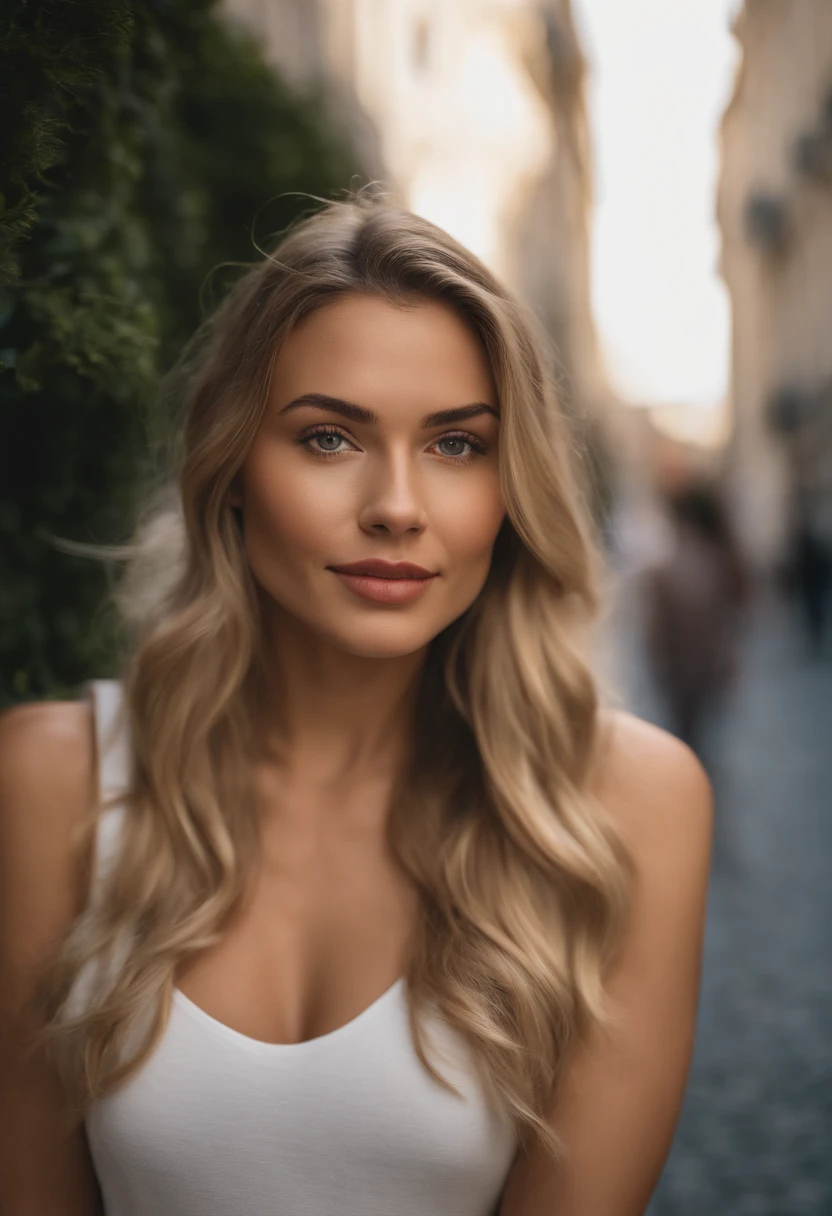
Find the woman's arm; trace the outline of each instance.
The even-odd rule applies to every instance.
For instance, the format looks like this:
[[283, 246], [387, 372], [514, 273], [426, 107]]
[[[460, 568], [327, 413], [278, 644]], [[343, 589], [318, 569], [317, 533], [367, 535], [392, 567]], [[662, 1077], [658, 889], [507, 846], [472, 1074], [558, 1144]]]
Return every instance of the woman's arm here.
[[77, 834], [91, 797], [94, 763], [94, 748], [89, 708], [83, 704], [53, 703], [16, 708], [0, 716], [0, 1206], [3, 1216], [96, 1216], [102, 1209], [82, 1125], [67, 1131], [61, 1121], [61, 1091], [56, 1077], [43, 1058], [30, 1059], [23, 1053], [28, 1028], [23, 1010], [32, 990], [33, 971], [53, 942], [77, 914], [85, 898], [83, 866], [79, 864]]
[[499, 1216], [643, 1216], [670, 1148], [684, 1091], [693, 1046], [710, 854], [712, 799], [708, 780], [695, 755], [671, 735], [621, 713], [614, 718], [607, 759], [600, 774], [597, 793], [615, 818], [636, 863], [636, 884], [632, 914], [622, 955], [609, 981], [609, 996], [617, 1021], [613, 1028], [575, 1047], [566, 1067], [551, 1110], [551, 1125], [565, 1146], [569, 1159], [558, 1165], [538, 1145], [514, 1163], [504, 1194]]

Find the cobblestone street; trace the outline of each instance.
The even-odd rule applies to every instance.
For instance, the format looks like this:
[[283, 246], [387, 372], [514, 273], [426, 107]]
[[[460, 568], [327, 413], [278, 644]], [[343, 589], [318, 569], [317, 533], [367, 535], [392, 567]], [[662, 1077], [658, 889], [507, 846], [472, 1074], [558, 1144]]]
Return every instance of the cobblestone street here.
[[[697, 1044], [684, 1108], [671, 1156], [650, 1209], [650, 1216], [824, 1216], [832, 1214], [832, 735], [832, 661], [811, 661], [786, 609], [775, 603], [760, 607], [746, 635], [743, 675], [715, 730], [708, 762], [716, 794], [715, 838]], [[632, 590], [623, 595], [615, 626], [613, 667], [629, 708], [661, 724], [662, 716], [640, 657], [636, 604]]]

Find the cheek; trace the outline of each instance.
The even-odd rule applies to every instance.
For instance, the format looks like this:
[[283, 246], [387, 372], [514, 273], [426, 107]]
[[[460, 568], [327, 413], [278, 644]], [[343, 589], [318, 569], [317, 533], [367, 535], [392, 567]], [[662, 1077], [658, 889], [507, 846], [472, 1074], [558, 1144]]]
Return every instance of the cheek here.
[[296, 550], [299, 556], [325, 549], [338, 522], [343, 521], [345, 507], [343, 487], [338, 488], [322, 479], [310, 478], [309, 473], [290, 462], [279, 462], [254, 452], [245, 469], [244, 515], [247, 538], [252, 544], [259, 538], [280, 549], [285, 557], [287, 551]]
[[448, 553], [458, 565], [460, 570], [483, 573], [489, 562], [492, 549], [505, 513], [505, 509], [497, 476], [488, 476], [480, 484], [461, 487], [460, 492], [444, 503], [436, 524]]

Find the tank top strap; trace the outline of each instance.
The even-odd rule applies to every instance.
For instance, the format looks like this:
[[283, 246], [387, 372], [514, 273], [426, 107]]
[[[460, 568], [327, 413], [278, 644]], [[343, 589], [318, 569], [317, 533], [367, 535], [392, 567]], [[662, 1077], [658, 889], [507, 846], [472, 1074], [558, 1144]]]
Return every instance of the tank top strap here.
[[96, 831], [95, 856], [90, 898], [94, 898], [115, 859], [121, 833], [125, 810], [121, 800], [129, 784], [131, 765], [128, 728], [121, 682], [116, 680], [94, 680], [87, 683], [86, 690], [91, 702], [94, 723], [98, 773], [99, 817]]
[[[122, 835], [125, 807], [121, 799], [129, 783], [131, 763], [128, 732], [121, 683], [113, 680], [93, 680], [85, 685], [84, 692], [91, 705], [97, 758], [99, 808], [95, 834], [92, 870], [87, 900], [89, 906], [94, 906], [100, 898], [104, 882], [116, 860]], [[92, 957], [79, 971], [68, 995], [63, 1016], [78, 1016], [84, 1011], [101, 974], [101, 959]], [[126, 956], [126, 947], [122, 941], [117, 945], [108, 967], [114, 975]]]
[[88, 682], [87, 689], [92, 703], [99, 776], [99, 797], [104, 802], [124, 792], [129, 780], [130, 759], [126, 725], [122, 683], [117, 680], [96, 680]]

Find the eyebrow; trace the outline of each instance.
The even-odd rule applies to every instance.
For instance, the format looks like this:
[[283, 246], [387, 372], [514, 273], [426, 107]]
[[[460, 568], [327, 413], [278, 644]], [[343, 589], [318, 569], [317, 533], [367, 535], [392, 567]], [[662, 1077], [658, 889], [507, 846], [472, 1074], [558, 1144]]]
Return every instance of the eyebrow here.
[[[371, 425], [379, 422], [379, 416], [372, 410], [339, 398], [317, 393], [307, 393], [292, 401], [281, 409], [280, 414], [304, 406], [313, 406], [344, 417], [358, 424]], [[425, 429], [453, 423], [484, 414], [490, 414], [499, 420], [499, 412], [485, 402], [472, 403], [435, 412], [427, 415], [421, 420], [421, 427]]]

